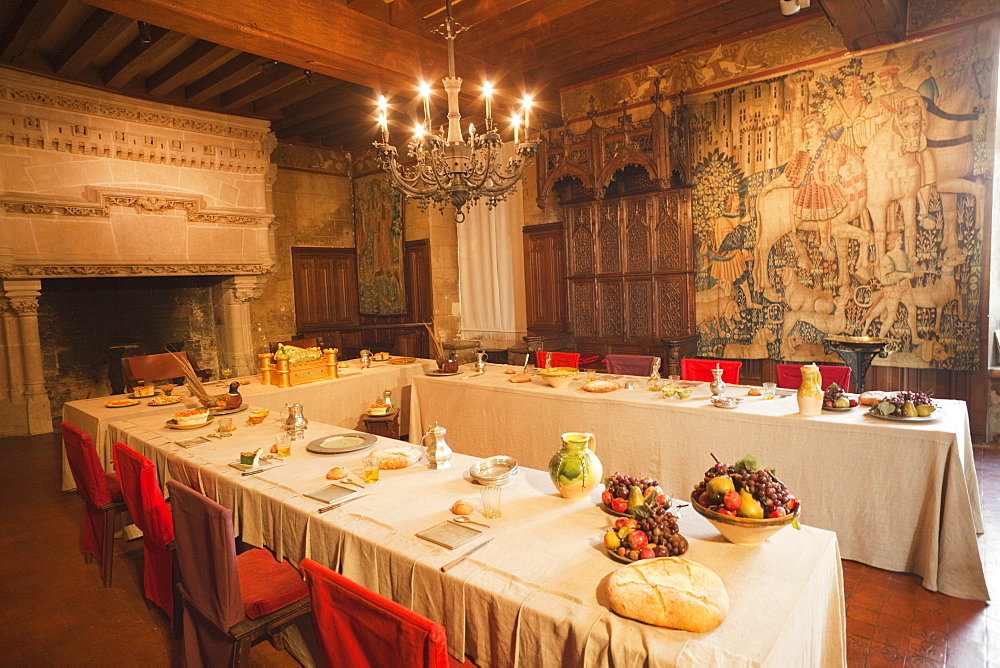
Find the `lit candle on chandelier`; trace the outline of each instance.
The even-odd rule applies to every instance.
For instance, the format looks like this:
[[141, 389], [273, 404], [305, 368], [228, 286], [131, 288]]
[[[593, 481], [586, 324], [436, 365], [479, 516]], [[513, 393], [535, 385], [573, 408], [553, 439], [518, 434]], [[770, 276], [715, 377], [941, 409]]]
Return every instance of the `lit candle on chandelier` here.
[[421, 81], [419, 88], [420, 92], [424, 99], [423, 103], [424, 109], [424, 125], [430, 130], [430, 106], [429, 101], [431, 90], [428, 83]]
[[524, 111], [524, 122], [525, 140], [528, 141], [529, 131], [529, 127], [530, 109], [532, 105], [532, 98], [526, 95], [523, 101]]
[[382, 139], [382, 143], [388, 143], [387, 109], [388, 109], [387, 101], [384, 95], [379, 97], [378, 107], [379, 111], [378, 121], [381, 129]]
[[514, 140], [515, 148], [519, 141], [519, 136], [520, 116], [515, 114], [512, 118], [512, 122], [514, 129]]
[[491, 111], [491, 103], [492, 85], [488, 81], [483, 84], [483, 91], [485, 98], [486, 120], [487, 131], [489, 131], [492, 118]]

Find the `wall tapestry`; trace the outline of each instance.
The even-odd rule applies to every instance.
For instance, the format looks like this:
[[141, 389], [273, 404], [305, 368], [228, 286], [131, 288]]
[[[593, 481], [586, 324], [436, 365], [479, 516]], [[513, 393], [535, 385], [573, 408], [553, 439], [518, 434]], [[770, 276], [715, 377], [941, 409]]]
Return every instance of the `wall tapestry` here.
[[984, 259], [983, 236], [987, 189], [993, 169], [989, 140], [996, 106], [993, 68], [998, 40], [991, 26], [980, 26], [890, 50], [836, 61], [774, 78], [691, 97], [694, 168], [693, 206], [696, 252], [696, 306], [700, 356], [840, 361], [823, 350], [824, 335], [839, 333], [888, 337], [892, 356], [875, 364], [969, 370], [979, 365], [979, 328]]
[[400, 195], [392, 188], [384, 174], [374, 174], [353, 179], [356, 246], [358, 261], [359, 305], [361, 314], [378, 315], [402, 314], [406, 312], [406, 302], [403, 273], [403, 209]]

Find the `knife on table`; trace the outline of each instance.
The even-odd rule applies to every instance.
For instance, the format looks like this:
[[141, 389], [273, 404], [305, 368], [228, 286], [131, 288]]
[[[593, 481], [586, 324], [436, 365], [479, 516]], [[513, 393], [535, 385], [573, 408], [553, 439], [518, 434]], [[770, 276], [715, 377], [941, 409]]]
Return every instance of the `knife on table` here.
[[440, 567], [440, 572], [446, 572], [472, 554], [487, 545], [494, 540], [494, 538], [490, 538], [477, 546], [469, 550], [465, 553], [452, 561], [447, 563]]
[[366, 494], [352, 497], [327, 506], [322, 507], [317, 510], [318, 513], [324, 513], [330, 510], [335, 509], [343, 505], [355, 500], [369, 496]]

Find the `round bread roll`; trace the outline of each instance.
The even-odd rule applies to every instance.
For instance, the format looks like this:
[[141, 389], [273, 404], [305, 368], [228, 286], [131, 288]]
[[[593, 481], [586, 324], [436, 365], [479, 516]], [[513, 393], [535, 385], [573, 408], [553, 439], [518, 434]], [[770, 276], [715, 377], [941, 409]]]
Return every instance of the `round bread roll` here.
[[519, 383], [530, 382], [531, 378], [530, 374], [524, 373], [520, 373], [512, 376], [508, 380], [513, 383]]
[[728, 595], [719, 576], [702, 564], [679, 557], [664, 557], [638, 561], [621, 568], [610, 576], [607, 587], [611, 608], [620, 615], [653, 625], [696, 632], [707, 632], [716, 628], [726, 617], [729, 605]]
[[761, 396], [761, 390], [755, 387], [752, 387], [748, 389], [747, 396]]
[[338, 466], [333, 468], [326, 474], [326, 478], [333, 480], [338, 480], [346, 477], [347, 473], [343, 467]]
[[617, 382], [605, 380], [598, 380], [594, 381], [591, 381], [583, 385], [582, 389], [589, 392], [604, 393], [619, 390], [620, 388]]
[[860, 405], [872, 406], [879, 403], [886, 398], [887, 393], [879, 391], [866, 391], [859, 396], [858, 401]]

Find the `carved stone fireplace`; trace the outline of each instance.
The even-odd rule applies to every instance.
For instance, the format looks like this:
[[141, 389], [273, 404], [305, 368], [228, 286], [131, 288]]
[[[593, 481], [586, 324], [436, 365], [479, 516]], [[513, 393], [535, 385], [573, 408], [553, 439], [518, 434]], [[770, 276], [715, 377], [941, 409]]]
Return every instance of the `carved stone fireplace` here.
[[[205, 345], [212, 364], [216, 354], [225, 354], [239, 373], [253, 369], [249, 302], [260, 296], [266, 276], [273, 266], [270, 191], [272, 169], [268, 158], [275, 143], [266, 122], [151, 104], [0, 68], [0, 435], [35, 434], [52, 430], [52, 388], [46, 386], [46, 358], [51, 366], [53, 341], [40, 340], [39, 305], [48, 308], [45, 286], [75, 278], [144, 278], [137, 286], [153, 277], [200, 277], [209, 297], [215, 340]], [[55, 399], [71, 398], [61, 389]], [[107, 349], [92, 351], [103, 358]]]

